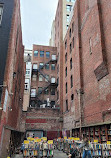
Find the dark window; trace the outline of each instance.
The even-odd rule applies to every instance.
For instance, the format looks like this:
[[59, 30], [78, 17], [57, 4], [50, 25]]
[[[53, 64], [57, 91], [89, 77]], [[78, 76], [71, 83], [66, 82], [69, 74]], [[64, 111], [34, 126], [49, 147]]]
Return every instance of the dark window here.
[[71, 89], [73, 86], [73, 76], [71, 74], [71, 79], [70, 77], [71, 83]]
[[72, 43], [70, 43], [70, 54], [72, 51]]
[[69, 13], [71, 11], [72, 7], [72, 5], [66, 5], [66, 9]]
[[51, 64], [51, 70], [55, 70], [55, 64]]
[[67, 39], [65, 42], [65, 50], [67, 47]]
[[4, 5], [0, 4], [0, 24], [1, 26], [3, 12], [3, 6]]
[[50, 52], [46, 52], [46, 58], [50, 58]]
[[38, 50], [34, 51], [34, 56], [37, 57], [38, 55], [38, 51], [36, 51]]
[[47, 89], [49, 88], [45, 89], [44, 94], [48, 95], [49, 93], [49, 89]]
[[69, 32], [69, 36], [71, 39], [71, 28]]
[[44, 104], [48, 105], [47, 104], [47, 100], [44, 100]]
[[72, 94], [71, 97], [71, 101], [75, 100], [74, 99], [74, 94]]
[[68, 100], [66, 100], [66, 111], [68, 111]]
[[67, 76], [67, 68], [66, 66], [65, 72], [66, 78]]
[[52, 108], [55, 104], [55, 101], [51, 101], [51, 106]]
[[66, 94], [67, 92], [67, 82], [66, 84]]
[[70, 60], [70, 71], [72, 68], [72, 57]]
[[57, 85], [59, 85], [59, 78], [57, 78]]
[[65, 55], [65, 62], [67, 62], [67, 52]]
[[40, 57], [44, 57], [44, 51], [40, 51]]
[[49, 64], [46, 64], [45, 67], [45, 69], [49, 70]]
[[53, 88], [51, 88], [51, 95], [55, 95], [55, 89]]
[[38, 87], [38, 93], [42, 93], [42, 87]]
[[92, 41], [90, 37], [89, 42], [90, 52], [90, 56], [92, 53]]
[[74, 36], [72, 41], [73, 45], [73, 49], [74, 47]]

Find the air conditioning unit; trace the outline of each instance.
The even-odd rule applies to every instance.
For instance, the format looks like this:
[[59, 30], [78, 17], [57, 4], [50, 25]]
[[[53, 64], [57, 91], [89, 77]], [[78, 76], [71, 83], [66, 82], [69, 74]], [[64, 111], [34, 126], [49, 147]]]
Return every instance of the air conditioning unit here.
[[46, 106], [46, 104], [42, 104], [41, 106], [40, 104], [40, 108], [45, 108]]

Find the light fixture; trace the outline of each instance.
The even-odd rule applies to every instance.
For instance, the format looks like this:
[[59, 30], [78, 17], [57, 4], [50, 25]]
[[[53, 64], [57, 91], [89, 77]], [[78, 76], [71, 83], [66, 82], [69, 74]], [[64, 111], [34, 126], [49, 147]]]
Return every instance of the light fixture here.
[[1, 108], [0, 106], [0, 110], [3, 110], [2, 106]]

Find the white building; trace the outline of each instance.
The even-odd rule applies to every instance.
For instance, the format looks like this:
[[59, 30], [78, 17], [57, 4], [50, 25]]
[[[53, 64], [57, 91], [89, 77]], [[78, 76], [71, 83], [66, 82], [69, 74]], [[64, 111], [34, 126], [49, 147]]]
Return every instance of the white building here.
[[29, 107], [30, 95], [31, 80], [32, 66], [31, 60], [32, 54], [32, 50], [25, 50], [24, 53], [24, 60], [26, 64], [26, 68], [25, 81], [24, 96], [23, 107], [23, 111], [27, 111], [27, 107]]

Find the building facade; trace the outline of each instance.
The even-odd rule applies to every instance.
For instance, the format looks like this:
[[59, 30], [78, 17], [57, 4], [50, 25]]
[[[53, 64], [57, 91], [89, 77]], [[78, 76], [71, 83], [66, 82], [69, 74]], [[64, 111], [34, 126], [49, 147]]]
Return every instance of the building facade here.
[[57, 103], [57, 48], [48, 46], [33, 45], [32, 60], [32, 72], [31, 77], [30, 96], [30, 100], [28, 108], [23, 112], [23, 116], [22, 127], [25, 133], [25, 129], [26, 131], [26, 136], [33, 136], [37, 137], [37, 136], [41, 137], [46, 136], [50, 139], [54, 139], [56, 137], [61, 136], [61, 131], [62, 129], [60, 117], [60, 109], [58, 104]]
[[30, 94], [31, 82], [32, 68], [32, 59], [31, 61], [32, 57], [32, 50], [25, 50], [24, 53], [24, 58], [26, 70], [25, 77], [24, 93], [23, 106], [23, 111], [27, 111], [28, 106], [29, 108]]
[[109, 16], [111, 12], [111, 1], [99, 0], [88, 1], [86, 0], [77, 0], [74, 7], [72, 19], [65, 37], [63, 47], [63, 108], [63, 129], [69, 132], [66, 132], [74, 136], [81, 136], [81, 134], [86, 133], [90, 140], [98, 139], [99, 142], [102, 143], [105, 141], [111, 140], [110, 132], [111, 126], [111, 99], [110, 101], [111, 95], [111, 73], [110, 69], [111, 65], [111, 55], [110, 51], [111, 47], [110, 40], [111, 42], [111, 29], [110, 31], [111, 23], [111, 17]]
[[9, 0], [11, 1], [4, 0], [0, 0], [0, 53], [0, 157], [3, 158], [8, 156], [6, 155], [10, 155], [13, 154], [15, 147], [20, 143], [21, 137], [24, 134], [20, 130], [21, 119], [22, 113], [23, 94], [24, 88], [23, 86], [24, 82], [24, 58], [23, 56], [24, 48], [22, 44], [22, 34], [21, 27], [20, 6], [20, 1], [18, 0]]

